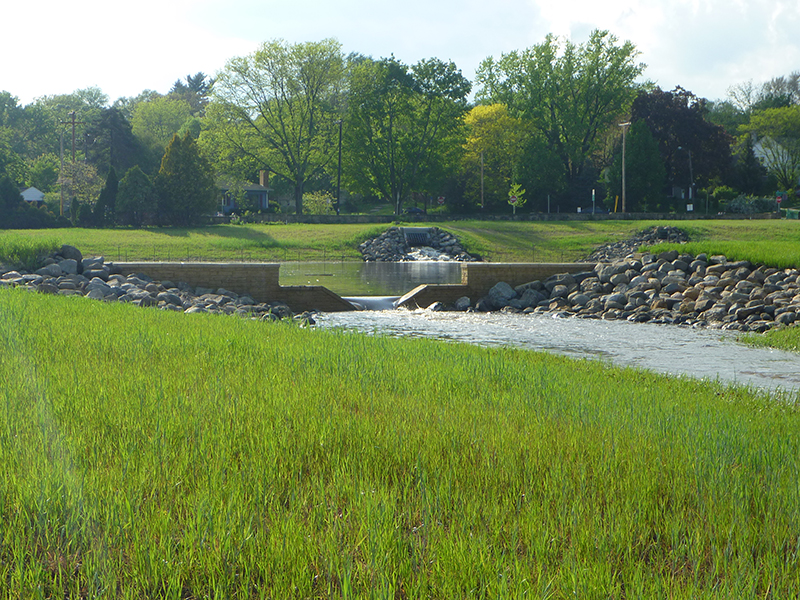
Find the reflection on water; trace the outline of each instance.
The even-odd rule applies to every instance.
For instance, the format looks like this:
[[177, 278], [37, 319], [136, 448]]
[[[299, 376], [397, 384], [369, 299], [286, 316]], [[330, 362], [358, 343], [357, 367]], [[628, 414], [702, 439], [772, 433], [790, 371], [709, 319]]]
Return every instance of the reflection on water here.
[[519, 315], [393, 310], [350, 313], [324, 313], [317, 320], [319, 327], [352, 329], [401, 337], [426, 337], [492, 346], [502, 345], [548, 351], [573, 357], [605, 360], [621, 366], [631, 366], [666, 373], [750, 385], [763, 389], [775, 389], [793, 392], [800, 391], [800, 355], [776, 350], [750, 347], [736, 342], [735, 333], [673, 326], [571, 318], [564, 319], [543, 315]]
[[418, 262], [386, 263], [367, 262], [293, 262], [281, 263], [279, 275], [280, 285], [321, 285], [342, 296], [401, 296], [421, 284], [428, 283], [437, 283], [448, 284], [461, 282], [460, 262], [420, 261]]

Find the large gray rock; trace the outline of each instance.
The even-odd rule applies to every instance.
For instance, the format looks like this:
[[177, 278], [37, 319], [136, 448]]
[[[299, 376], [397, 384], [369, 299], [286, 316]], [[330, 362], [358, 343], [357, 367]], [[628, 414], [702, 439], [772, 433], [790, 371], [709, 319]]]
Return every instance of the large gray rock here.
[[69, 275], [74, 275], [78, 274], [78, 261], [74, 259], [70, 258], [69, 259], [65, 259], [59, 262], [58, 265], [63, 273]]
[[516, 298], [516, 292], [507, 282], [500, 282], [493, 286], [485, 298], [491, 310], [498, 310], [508, 305], [510, 300]]
[[469, 297], [464, 296], [457, 299], [454, 304], [454, 309], [457, 311], [465, 311], [471, 307], [471, 301]]
[[83, 258], [81, 251], [75, 247], [70, 245], [62, 245], [59, 254], [64, 258], [73, 260], [80, 264]]

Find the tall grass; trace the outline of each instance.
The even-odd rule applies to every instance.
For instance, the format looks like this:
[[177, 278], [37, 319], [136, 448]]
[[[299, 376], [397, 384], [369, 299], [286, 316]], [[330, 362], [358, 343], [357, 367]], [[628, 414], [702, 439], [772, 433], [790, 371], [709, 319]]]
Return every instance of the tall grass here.
[[16, 268], [31, 269], [39, 267], [43, 259], [61, 246], [51, 231], [46, 235], [42, 236], [16, 232], [8, 232], [0, 234], [0, 263]]
[[794, 402], [731, 388], [529, 352], [324, 331], [204, 315], [178, 315], [128, 306], [0, 290], [0, 587], [6, 597], [235, 598], [393, 597], [678, 598], [791, 597], [800, 587], [800, 421]]

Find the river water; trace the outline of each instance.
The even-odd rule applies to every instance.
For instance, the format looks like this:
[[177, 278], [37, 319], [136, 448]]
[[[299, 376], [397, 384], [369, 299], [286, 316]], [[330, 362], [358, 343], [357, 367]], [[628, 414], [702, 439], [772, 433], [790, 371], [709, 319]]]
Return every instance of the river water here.
[[461, 283], [460, 263], [431, 261], [397, 263], [329, 262], [281, 263], [280, 279], [281, 285], [321, 285], [371, 310], [349, 313], [325, 313], [316, 318], [322, 328], [342, 328], [402, 337], [425, 337], [490, 346], [502, 345], [551, 352], [577, 358], [597, 359], [618, 365], [642, 368], [659, 372], [754, 386], [761, 389], [785, 391], [794, 394], [800, 393], [800, 355], [776, 350], [750, 347], [737, 341], [738, 333], [674, 326], [569, 318], [556, 318], [543, 314], [525, 315], [393, 310], [391, 301], [423, 283]]
[[559, 318], [543, 314], [521, 315], [494, 313], [463, 313], [397, 309], [322, 314], [317, 318], [318, 326], [324, 328], [342, 328], [370, 333], [402, 337], [424, 337], [489, 346], [508, 346], [551, 352], [576, 358], [600, 360], [622, 366], [630, 366], [665, 373], [751, 386], [770, 391], [787, 392], [796, 397], [800, 389], [800, 355], [783, 351], [753, 347], [737, 342], [737, 333], [677, 326], [570, 318]]

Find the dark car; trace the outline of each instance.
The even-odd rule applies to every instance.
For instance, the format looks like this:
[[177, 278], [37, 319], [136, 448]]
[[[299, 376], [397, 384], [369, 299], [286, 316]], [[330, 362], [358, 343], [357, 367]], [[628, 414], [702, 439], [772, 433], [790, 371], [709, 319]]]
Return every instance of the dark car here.
[[420, 214], [424, 214], [423, 210], [417, 207], [409, 207], [404, 210], [404, 214], [411, 215]]

